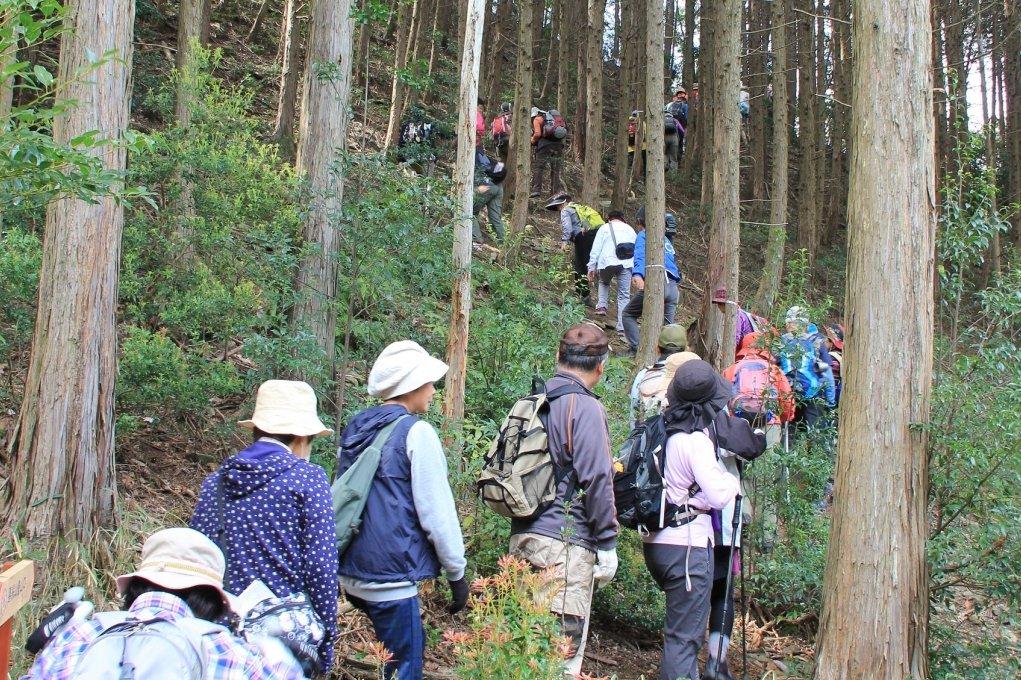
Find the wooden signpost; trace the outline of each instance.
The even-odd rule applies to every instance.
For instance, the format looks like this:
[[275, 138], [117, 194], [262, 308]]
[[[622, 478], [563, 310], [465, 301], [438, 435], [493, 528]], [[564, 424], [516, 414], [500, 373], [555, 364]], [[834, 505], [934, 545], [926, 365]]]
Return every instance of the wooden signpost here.
[[10, 653], [13, 630], [13, 617], [22, 607], [30, 601], [34, 579], [34, 565], [32, 561], [25, 560], [14, 563], [4, 563], [0, 572], [0, 680], [6, 680], [10, 665]]

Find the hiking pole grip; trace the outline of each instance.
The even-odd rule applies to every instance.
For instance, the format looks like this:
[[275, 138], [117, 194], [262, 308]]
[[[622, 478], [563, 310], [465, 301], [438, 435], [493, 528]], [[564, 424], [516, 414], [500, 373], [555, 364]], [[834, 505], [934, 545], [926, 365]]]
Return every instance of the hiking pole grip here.
[[731, 524], [732, 530], [724, 593], [724, 601], [721, 622], [721, 628], [716, 657], [711, 657], [714, 662], [714, 674], [718, 672], [723, 652], [724, 640], [727, 636], [723, 635], [722, 626], [725, 626], [728, 610], [732, 600], [730, 593], [733, 582], [733, 560], [740, 522], [743, 496], [739, 493], [735, 496], [734, 511]]

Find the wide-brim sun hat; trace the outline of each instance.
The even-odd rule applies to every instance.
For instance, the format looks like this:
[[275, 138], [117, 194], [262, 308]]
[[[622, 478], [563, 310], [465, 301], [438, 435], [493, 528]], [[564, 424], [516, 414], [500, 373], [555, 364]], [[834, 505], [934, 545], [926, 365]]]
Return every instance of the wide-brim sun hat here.
[[679, 367], [692, 360], [700, 360], [701, 358], [698, 354], [688, 351], [683, 351], [669, 355], [664, 362], [664, 370], [658, 393], [665, 396], [666, 392], [676, 373]]
[[116, 584], [118, 594], [124, 593], [132, 579], [139, 578], [164, 589], [179, 591], [203, 586], [212, 588], [220, 595], [224, 605], [231, 609], [234, 597], [224, 590], [223, 583], [225, 560], [220, 548], [204, 534], [189, 528], [180, 527], [161, 530], [150, 536], [143, 545], [141, 559], [135, 571], [117, 577]]
[[265, 433], [307, 437], [316, 436], [327, 436], [333, 434], [333, 430], [324, 426], [317, 413], [317, 399], [314, 391], [309, 384], [301, 381], [277, 380], [269, 380], [260, 385], [257, 393], [254, 411], [251, 419], [239, 421], [238, 425], [250, 429], [256, 428]]
[[553, 210], [567, 203], [571, 200], [571, 196], [565, 192], [561, 192], [551, 197], [545, 205], [545, 210]]
[[432, 356], [416, 342], [408, 340], [392, 343], [383, 350], [373, 365], [368, 378], [367, 392], [370, 396], [386, 400], [395, 398], [413, 391], [427, 384], [437, 382], [445, 376], [450, 367], [446, 363]]

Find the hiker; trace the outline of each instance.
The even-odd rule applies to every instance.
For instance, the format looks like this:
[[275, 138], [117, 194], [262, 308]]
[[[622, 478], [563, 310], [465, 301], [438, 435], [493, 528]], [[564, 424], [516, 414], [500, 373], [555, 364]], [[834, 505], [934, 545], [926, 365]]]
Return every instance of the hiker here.
[[[636, 353], [639, 341], [639, 321], [643, 315], [646, 268], [646, 252], [645, 209], [643, 205], [637, 211], [635, 217], [637, 233], [631, 284], [635, 290], [632, 294], [630, 300], [623, 313], [623, 323], [625, 334], [631, 353]], [[676, 260], [672, 239], [676, 232], [676, 218], [668, 211], [665, 215], [664, 265], [665, 276], [664, 291], [664, 324], [673, 324], [679, 295], [678, 284], [682, 280]]]
[[765, 345], [765, 336], [757, 331], [745, 336], [736, 354], [736, 362], [723, 371], [723, 375], [734, 387], [734, 397], [731, 402], [731, 410], [736, 416], [744, 417], [753, 423], [764, 427], [790, 421], [794, 417], [795, 403], [791, 385]]
[[531, 113], [532, 130], [531, 143], [534, 152], [530, 198], [539, 197], [542, 193], [544, 176], [548, 167], [550, 174], [550, 193], [555, 194], [562, 189], [561, 175], [563, 160], [564, 141], [569, 133], [564, 117], [556, 110], [544, 111], [532, 106]]
[[831, 408], [836, 406], [836, 388], [832, 368], [832, 361], [825, 344], [825, 340], [810, 321], [804, 307], [792, 306], [786, 314], [786, 333], [782, 336], [783, 346], [778, 358], [781, 368], [790, 381], [797, 399], [796, 413], [793, 423], [804, 428], [813, 428], [824, 415], [824, 406]]
[[566, 664], [565, 672], [575, 676], [580, 674], [588, 629], [593, 590], [611, 582], [617, 569], [616, 547], [618, 530], [612, 485], [613, 471], [608, 427], [605, 410], [592, 390], [602, 377], [609, 354], [609, 342], [603, 330], [589, 322], [568, 328], [559, 344], [556, 375], [545, 384], [547, 392], [568, 386], [578, 391], [552, 401], [549, 411], [547, 431], [550, 449], [555, 461], [569, 470], [557, 488], [556, 500], [532, 520], [511, 520], [510, 553], [524, 559], [535, 568], [553, 570], [551, 610], [560, 617], [564, 635], [572, 640], [573, 654]]
[[562, 248], [566, 250], [572, 243], [574, 247], [573, 260], [573, 274], [577, 293], [585, 306], [592, 307], [588, 277], [588, 265], [597, 230], [605, 223], [597, 210], [584, 204], [571, 202], [571, 196], [564, 191], [551, 198], [545, 206], [547, 210], [559, 210], [562, 230]]
[[685, 352], [687, 348], [687, 335], [683, 326], [676, 324], [666, 324], [660, 331], [657, 343], [658, 358], [654, 363], [639, 370], [634, 379], [630, 393], [630, 409], [629, 430], [633, 430], [638, 422], [642, 421], [661, 410], [662, 402], [657, 398], [661, 390], [667, 358], [673, 354]]
[[617, 311], [616, 329], [622, 336], [624, 332], [623, 313], [630, 300], [631, 276], [634, 264], [635, 243], [637, 235], [632, 227], [624, 221], [624, 214], [620, 211], [611, 211], [608, 216], [610, 220], [597, 230], [587, 266], [587, 274], [590, 285], [598, 280], [598, 298], [595, 310], [596, 315], [606, 316], [609, 295], [611, 284], [616, 280], [617, 292]]
[[667, 105], [667, 110], [680, 125], [680, 136], [677, 157], [678, 164], [683, 157], [685, 136], [688, 125], [688, 95], [685, 88], [681, 87], [675, 92], [671, 101]]
[[833, 373], [835, 385], [835, 403], [839, 404], [842, 391], [842, 360], [844, 340], [844, 327], [840, 324], [827, 324], [823, 326], [826, 340], [826, 347], [830, 357], [830, 363]]
[[480, 164], [485, 165], [488, 161], [484, 147], [484, 140], [487, 129], [484, 106], [484, 100], [480, 99], [477, 102], [475, 119], [476, 137], [475, 141], [476, 149], [476, 167]]
[[[640, 111], [634, 109], [629, 117], [627, 130], [628, 138], [628, 164], [629, 168], [633, 168], [639, 127]], [[642, 119], [641, 124], [642, 150], [641, 151], [641, 177], [644, 182], [647, 163], [648, 137], [646, 124]]]
[[[170, 528], [155, 533], [145, 541], [137, 569], [116, 579], [117, 592], [123, 599], [124, 610], [94, 614], [91, 618], [76, 616], [55, 631], [22, 680], [64, 680], [72, 678], [118, 677], [125, 678], [201, 677], [216, 680], [297, 680], [305, 677], [299, 663], [278, 638], [262, 635], [243, 640], [218, 623], [230, 610], [230, 600], [223, 587], [224, 555], [207, 536], [187, 528]], [[144, 634], [147, 628], [159, 634]]]
[[436, 392], [434, 384], [445, 376], [448, 366], [411, 340], [395, 342], [382, 351], [369, 372], [367, 394], [384, 402], [359, 412], [344, 429], [338, 454], [337, 475], [342, 475], [371, 445], [384, 428], [395, 424], [385, 442], [378, 442], [382, 453], [367, 499], [360, 528], [340, 558], [339, 571], [348, 601], [370, 618], [377, 638], [395, 657], [386, 666], [386, 677], [401, 680], [420, 680], [423, 676], [424, 632], [416, 583], [436, 578], [443, 572], [453, 595], [447, 611], [454, 615], [466, 606], [468, 595], [464, 542], [448, 478], [447, 460], [436, 430], [419, 416], [427, 412]]
[[268, 380], [259, 387], [252, 417], [237, 424], [252, 431], [252, 444], [228, 459], [204, 481], [189, 525], [218, 544], [227, 562], [225, 581], [228, 591], [238, 594], [258, 579], [278, 597], [304, 592], [328, 631], [320, 647], [323, 672], [332, 665], [338, 593], [336, 541], [329, 481], [322, 467], [309, 462], [314, 437], [334, 434], [318, 418], [316, 396], [311, 386], [302, 381]]
[[664, 109], [663, 115], [664, 127], [664, 150], [665, 166], [666, 170], [676, 170], [679, 164], [680, 158], [680, 151], [683, 140], [684, 130], [680, 123], [672, 114], [669, 105]]
[[750, 116], [750, 94], [745, 87], [744, 83], [740, 83], [739, 106], [739, 110], [743, 124], [747, 122]]
[[512, 118], [510, 102], [502, 102], [499, 113], [493, 120], [491, 124], [491, 131], [498, 159], [504, 162], [508, 161], [509, 144]]
[[504, 195], [503, 182], [506, 176], [506, 165], [501, 161], [494, 162], [483, 154], [486, 160], [485, 164], [476, 163], [474, 176], [475, 180], [475, 191], [473, 195], [473, 241], [482, 243], [483, 236], [478, 215], [486, 208], [490, 228], [495, 234], [497, 243], [502, 245], [505, 238], [504, 227], [502, 217], [502, 203]]
[[663, 413], [667, 435], [665, 473], [666, 495], [673, 518], [666, 527], [643, 537], [645, 561], [651, 575], [666, 596], [665, 640], [660, 675], [661, 680], [699, 679], [698, 653], [703, 641], [709, 616], [713, 573], [714, 531], [709, 511], [723, 509], [739, 492], [738, 482], [719, 465], [709, 431], [718, 413], [724, 409], [731, 394], [730, 386], [707, 362], [691, 359], [678, 368], [667, 390], [668, 405]]
[[428, 120], [425, 112], [420, 106], [411, 106], [405, 121], [400, 128], [397, 147], [397, 157], [399, 161], [410, 164], [418, 171], [428, 177], [432, 176], [437, 158], [432, 141], [433, 129], [433, 124]]
[[718, 306], [721, 312], [725, 314], [727, 305], [733, 305], [736, 307], [735, 316], [735, 351], [740, 348], [745, 337], [749, 334], [756, 331], [758, 324], [754, 316], [742, 308], [735, 302], [728, 299], [728, 290], [724, 287], [719, 287], [714, 290], [712, 301], [713, 304]]

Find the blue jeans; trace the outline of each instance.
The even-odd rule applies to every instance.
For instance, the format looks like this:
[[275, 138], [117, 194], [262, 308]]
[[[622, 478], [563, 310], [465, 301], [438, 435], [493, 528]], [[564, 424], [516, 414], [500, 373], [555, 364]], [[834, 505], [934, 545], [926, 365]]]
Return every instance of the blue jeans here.
[[393, 661], [386, 665], [385, 673], [388, 679], [403, 680], [423, 680], [424, 635], [418, 596], [410, 598], [385, 602], [369, 602], [348, 594], [347, 599], [357, 608], [366, 614], [372, 622], [377, 639], [393, 654]]

